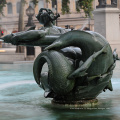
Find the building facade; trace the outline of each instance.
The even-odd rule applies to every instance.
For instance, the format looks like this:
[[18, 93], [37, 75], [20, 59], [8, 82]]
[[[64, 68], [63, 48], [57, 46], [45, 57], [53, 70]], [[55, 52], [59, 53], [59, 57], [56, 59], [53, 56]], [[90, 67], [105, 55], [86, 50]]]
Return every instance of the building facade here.
[[[62, 15], [61, 11], [62, 7], [62, 0], [57, 0], [57, 13], [60, 13], [61, 17], [58, 19], [57, 24], [59, 26], [64, 28], [67, 25], [76, 29], [80, 29], [84, 26], [88, 26], [89, 23], [90, 25], [91, 30], [95, 29], [94, 28], [94, 22], [93, 17], [90, 21], [89, 18], [86, 18], [84, 13], [82, 10], [81, 13], [77, 13], [76, 8], [76, 4], [77, 0], [70, 0], [70, 5], [69, 3], [70, 9], [70, 14], [66, 14]], [[15, 31], [18, 31], [18, 24], [19, 14], [20, 4], [20, 0], [7, 0], [7, 4], [5, 8], [4, 6], [4, 16], [0, 16], [0, 21], [1, 29], [5, 31], [4, 32], [5, 35]], [[56, 14], [56, 10], [55, 7], [56, 7], [55, 3], [50, 0], [50, 2], [48, 3], [46, 3], [46, 0], [39, 0], [38, 5], [35, 7], [30, 1], [32, 0], [27, 0], [27, 4], [25, 4], [25, 11], [28, 8], [29, 4], [35, 9], [35, 15], [37, 14], [40, 8], [47, 8], [52, 9]], [[40, 25], [34, 15], [33, 20], [34, 18], [34, 22], [38, 28], [42, 26]], [[25, 26], [27, 23], [28, 17], [25, 12], [24, 15], [24, 20]], [[98, 3], [96, 2], [97, 0], [93, 2], [93, 8], [95, 8]]]
[[[85, 15], [83, 11], [80, 12], [82, 13], [78, 13], [76, 10], [77, 2], [77, 0], [70, 0], [70, 5], [69, 3], [70, 9], [70, 14], [66, 14], [62, 15], [61, 11], [62, 7], [62, 0], [57, 0], [57, 13], [60, 13], [61, 17], [58, 19], [57, 24], [59, 26], [64, 28], [67, 25], [76, 29], [80, 29], [85, 26], [90, 27], [90, 29], [94, 31], [94, 17], [93, 17], [90, 19], [85, 17]], [[18, 31], [18, 22], [19, 14], [20, 4], [20, 0], [7, 0], [7, 4], [5, 8], [4, 6], [4, 15], [6, 16], [2, 16], [0, 17], [0, 21], [1, 29], [5, 30], [4, 31], [4, 34], [8, 34], [14, 31]], [[38, 4], [35, 8], [34, 6], [31, 2], [31, 0], [27, 0], [27, 4], [25, 4], [25, 11], [28, 8], [29, 4], [35, 9], [35, 14], [37, 14], [40, 8], [49, 8], [53, 10], [56, 14], [55, 6], [56, 8], [55, 2], [54, 2], [51, 0], [50, 1], [49, 3], [46, 3], [46, 0], [39, 0]], [[93, 3], [93, 8], [96, 9], [96, 7], [98, 4], [98, 0], [94, 0]], [[41, 26], [38, 22], [34, 15], [34, 22], [38, 28]], [[24, 15], [24, 19], [25, 25], [26, 25], [28, 18], [25, 12]], [[118, 0], [118, 6], [120, 9], [120, 1]], [[110, 1], [112, 0], [107, 0], [107, 3], [110, 4]]]
[[[51, 9], [55, 12], [60, 13], [61, 18], [58, 18], [57, 22], [57, 26], [59, 26], [65, 28], [66, 24], [67, 25], [71, 28], [71, 27], [75, 29], [83, 29], [85, 27], [89, 27], [91, 31], [92, 29], [94, 32], [94, 14], [93, 17], [91, 19], [86, 17], [82, 9], [80, 13], [76, 12], [77, 0], [70, 0], [70, 5], [69, 3], [70, 9], [70, 14], [65, 14], [63, 15], [61, 11], [62, 7], [62, 0], [57, 0], [57, 12], [55, 8], [56, 6], [54, 1], [50, 0], [50, 2], [46, 3], [46, 0], [39, 0], [39, 1], [36, 7], [31, 3], [31, 0], [27, 0], [27, 3], [25, 4], [24, 11], [24, 20], [25, 26], [26, 26], [28, 19], [28, 17], [25, 12], [29, 5], [30, 4], [35, 10], [35, 15], [33, 17], [34, 22], [37, 27], [37, 29], [41, 27], [41, 26], [37, 20], [35, 16], [38, 12], [40, 8], [47, 8]], [[20, 4], [20, 0], [7, 0], [7, 4], [5, 8], [4, 6], [4, 16], [0, 16], [0, 21], [1, 29], [4, 31], [4, 35], [9, 34], [13, 32], [19, 31], [18, 30], [18, 22], [19, 16]], [[96, 9], [96, 7], [98, 4], [98, 0], [94, 0], [93, 3], [93, 8]], [[106, 0], [107, 4], [111, 4], [111, 0]], [[118, 8], [120, 8], [120, 0], [118, 0]]]

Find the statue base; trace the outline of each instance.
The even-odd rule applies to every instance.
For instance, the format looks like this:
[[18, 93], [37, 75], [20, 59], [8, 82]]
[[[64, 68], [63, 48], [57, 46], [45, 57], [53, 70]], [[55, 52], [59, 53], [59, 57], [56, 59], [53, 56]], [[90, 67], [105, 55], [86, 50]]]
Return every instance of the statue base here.
[[95, 106], [98, 105], [98, 100], [97, 99], [87, 100], [71, 101], [58, 101], [53, 99], [52, 101], [51, 101], [54, 106], [57, 107], [62, 108], [60, 107], [65, 108], [72, 108], [70, 109], [79, 108], [86, 108], [90, 107], [90, 108]]
[[115, 4], [109, 5], [106, 4], [102, 5], [96, 6], [96, 8], [117, 8], [117, 4]]

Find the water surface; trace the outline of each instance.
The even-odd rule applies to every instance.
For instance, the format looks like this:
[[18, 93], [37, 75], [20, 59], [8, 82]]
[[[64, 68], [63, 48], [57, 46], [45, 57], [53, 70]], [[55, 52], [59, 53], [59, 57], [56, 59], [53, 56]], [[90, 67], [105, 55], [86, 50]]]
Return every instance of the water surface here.
[[44, 91], [35, 83], [33, 75], [33, 64], [0, 64], [0, 120], [82, 120], [80, 119], [89, 120], [116, 120], [120, 120], [120, 62], [117, 62], [117, 65], [114, 71], [114, 76], [113, 74], [112, 82], [114, 90], [115, 91], [111, 92], [108, 90], [104, 93], [105, 92], [101, 93], [98, 97], [99, 103], [97, 106], [90, 108], [78, 108], [76, 109], [72, 108], [68, 109], [56, 108], [55, 107], [51, 105], [51, 99], [47, 99], [43, 97]]

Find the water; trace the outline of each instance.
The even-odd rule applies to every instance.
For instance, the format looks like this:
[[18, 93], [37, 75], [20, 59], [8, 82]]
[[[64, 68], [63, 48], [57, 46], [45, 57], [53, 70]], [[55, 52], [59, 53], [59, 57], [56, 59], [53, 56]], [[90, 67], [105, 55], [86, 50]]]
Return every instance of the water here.
[[98, 105], [92, 108], [78, 108], [76, 109], [72, 108], [68, 109], [56, 108], [55, 107], [51, 105], [51, 99], [47, 99], [43, 97], [44, 91], [35, 83], [32, 71], [33, 64], [1, 64], [0, 67], [0, 120], [82, 120], [80, 119], [89, 120], [119, 120], [120, 118], [120, 66], [120, 62], [117, 62], [117, 66], [116, 66], [112, 80], [114, 90], [115, 91], [111, 92], [107, 90], [104, 94], [104, 92], [97, 97], [99, 101]]

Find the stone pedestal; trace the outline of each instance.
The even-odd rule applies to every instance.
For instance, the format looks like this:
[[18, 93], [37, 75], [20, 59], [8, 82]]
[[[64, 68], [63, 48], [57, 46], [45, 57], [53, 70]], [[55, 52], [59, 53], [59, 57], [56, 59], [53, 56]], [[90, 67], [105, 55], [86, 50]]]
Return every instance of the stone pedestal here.
[[97, 104], [98, 106], [98, 100], [97, 99], [87, 100], [71, 101], [57, 101], [53, 99], [51, 102], [53, 106], [54, 104], [54, 107], [63, 108], [75, 109], [79, 108], [77, 109], [87, 108], [91, 108], [96, 106]]
[[120, 57], [120, 27], [119, 18], [119, 14], [120, 12], [118, 8], [100, 8], [96, 9], [93, 13], [94, 13], [94, 31], [99, 33], [105, 37], [108, 41], [110, 44], [112, 48], [113, 49], [117, 48], [117, 51]]

